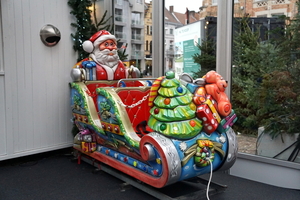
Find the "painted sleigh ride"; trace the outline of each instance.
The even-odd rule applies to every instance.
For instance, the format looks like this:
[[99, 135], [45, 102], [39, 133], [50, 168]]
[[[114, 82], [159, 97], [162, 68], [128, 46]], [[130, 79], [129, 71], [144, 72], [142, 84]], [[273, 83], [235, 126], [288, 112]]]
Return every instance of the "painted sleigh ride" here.
[[224, 91], [228, 83], [215, 71], [210, 71], [202, 78], [194, 80], [187, 74], [183, 74], [179, 80], [175, 78], [174, 72], [167, 72], [166, 75], [153, 80], [139, 79], [131, 79], [87, 81], [86, 74], [83, 69], [72, 69], [73, 82], [69, 84], [71, 88], [71, 105], [74, 123], [80, 132], [75, 136], [73, 147], [77, 152], [118, 170], [153, 187], [160, 188], [181, 181], [218, 170], [227, 170], [235, 163], [237, 152], [237, 143], [235, 134], [231, 127], [237, 118]]

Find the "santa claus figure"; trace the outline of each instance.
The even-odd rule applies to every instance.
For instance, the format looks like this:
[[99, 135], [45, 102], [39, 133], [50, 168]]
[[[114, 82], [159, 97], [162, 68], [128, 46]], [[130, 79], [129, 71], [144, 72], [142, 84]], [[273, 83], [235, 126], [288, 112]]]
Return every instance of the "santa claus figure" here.
[[89, 58], [84, 59], [84, 60], [77, 64], [77, 66], [81, 67], [86, 69], [86, 80], [117, 80], [125, 78], [128, 78], [129, 74], [132, 70], [128, 69], [124, 65], [119, 59], [117, 48], [117, 44], [115, 36], [111, 34], [105, 30], [101, 30], [96, 33], [88, 40], [83, 43], [83, 48], [86, 52], [90, 53]]

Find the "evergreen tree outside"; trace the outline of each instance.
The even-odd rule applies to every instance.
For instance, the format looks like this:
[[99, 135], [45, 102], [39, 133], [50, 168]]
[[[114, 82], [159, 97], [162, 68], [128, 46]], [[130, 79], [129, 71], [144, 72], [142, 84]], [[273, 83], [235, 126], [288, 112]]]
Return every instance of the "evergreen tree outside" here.
[[212, 70], [216, 70], [216, 43], [206, 34], [207, 35], [205, 39], [202, 40], [201, 44], [197, 44], [197, 48], [199, 49], [200, 53], [197, 53], [192, 56], [194, 60], [194, 62], [199, 64], [200, 66], [199, 70], [194, 72], [193, 73], [193, 78], [199, 78], [203, 77], [206, 73]]
[[[299, 89], [300, 81], [300, 12], [299, 14], [300, 7], [300, 3], [298, 0], [295, 4], [298, 11], [293, 19], [286, 17], [286, 34], [279, 42], [278, 47], [279, 51], [278, 56], [284, 60], [284, 63], [279, 70], [275, 70], [271, 73], [265, 76], [262, 86], [262, 92], [268, 92], [269, 95], [264, 98], [270, 101], [270, 106], [272, 105], [273, 109], [269, 116], [269, 119], [265, 123], [265, 131], [270, 133], [272, 137], [278, 137], [282, 132], [292, 134], [299, 133], [300, 127], [299, 120], [300, 122], [300, 87]], [[297, 138], [300, 145], [300, 137]]]
[[236, 130], [244, 133], [245, 134], [251, 134], [256, 135], [258, 127], [265, 122], [272, 110], [272, 106], [267, 99], [263, 100], [263, 96], [269, 96], [262, 92], [262, 83], [264, 80], [265, 76], [275, 70], [280, 69], [283, 65], [283, 60], [279, 55], [279, 49], [269, 41], [261, 42], [259, 32], [253, 32], [249, 26], [249, 17], [243, 17], [234, 25], [237, 25], [233, 43], [233, 59], [232, 80], [232, 104], [235, 111], [239, 117], [235, 125]]
[[[284, 35], [278, 33], [276, 40], [272, 40], [261, 42], [259, 39], [259, 32], [253, 33], [248, 25], [248, 21], [247, 17], [241, 18], [240, 26], [235, 33], [234, 39], [233, 56], [232, 83], [232, 103], [236, 113], [239, 117], [237, 122], [234, 126], [235, 130], [243, 133], [257, 135], [257, 128], [261, 126], [265, 126], [265, 132], [269, 133], [272, 137], [276, 137], [284, 132], [293, 134], [299, 132], [300, 128], [299, 122], [300, 120], [300, 96], [300, 91], [299, 87], [300, 81], [300, 64], [299, 60], [300, 40], [300, 16], [298, 12], [292, 20], [288, 18], [284, 17], [287, 24]], [[299, 11], [299, 0], [296, 5]]]

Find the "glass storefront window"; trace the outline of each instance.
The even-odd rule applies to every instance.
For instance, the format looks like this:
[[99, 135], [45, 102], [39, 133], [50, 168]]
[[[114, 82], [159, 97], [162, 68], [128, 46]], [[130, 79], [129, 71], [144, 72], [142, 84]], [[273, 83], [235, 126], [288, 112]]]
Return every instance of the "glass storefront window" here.
[[165, 16], [164, 24], [165, 28], [165, 44], [164, 72], [170, 71], [170, 70], [174, 71], [177, 77], [181, 76], [183, 73], [187, 73], [192, 76], [194, 71], [198, 71], [200, 65], [192, 60], [192, 55], [199, 52], [198, 44], [201, 44], [201, 40], [205, 34], [205, 30], [203, 28], [205, 23], [205, 19], [200, 19], [199, 9], [201, 6], [201, 2], [197, 1], [186, 1], [188, 2], [166, 0], [165, 3], [165, 10], [164, 8]]
[[233, 38], [232, 98], [233, 106], [239, 118], [235, 126], [240, 141], [239, 152], [295, 162], [300, 162], [299, 147], [299, 133], [300, 127], [298, 123], [300, 116], [299, 108], [300, 108], [299, 100], [300, 91], [298, 88], [300, 71], [299, 48], [300, 44], [299, 31], [300, 18], [298, 12], [299, 7], [296, 1], [254, 1], [250, 5], [243, 2], [234, 3]]

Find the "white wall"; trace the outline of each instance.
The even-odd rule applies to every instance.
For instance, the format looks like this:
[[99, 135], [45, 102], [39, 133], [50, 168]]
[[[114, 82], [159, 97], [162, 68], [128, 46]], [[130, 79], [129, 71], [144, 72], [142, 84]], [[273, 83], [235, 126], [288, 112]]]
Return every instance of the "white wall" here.
[[0, 137], [1, 135], [0, 144], [0, 157], [6, 153], [6, 134], [4, 134], [6, 129], [5, 128], [5, 109], [4, 92], [4, 80], [3, 71], [1, 72], [0, 70]]
[[[70, 23], [74, 20], [70, 13], [70, 9], [66, 1], [58, 0], [1, 0], [2, 39], [3, 43], [0, 47], [3, 52], [3, 68], [3, 74], [0, 78], [0, 160], [38, 153], [61, 148], [71, 146], [72, 142], [71, 125], [71, 115], [69, 103], [69, 88], [68, 84], [71, 80], [70, 75], [70, 71], [76, 60], [76, 55], [72, 48], [72, 40], [70, 34], [75, 31], [71, 28]], [[39, 34], [42, 27], [47, 24], [51, 24], [57, 27], [61, 33], [61, 41], [55, 46], [51, 47], [47, 47], [41, 42]]]
[[[4, 155], [6, 152], [6, 146], [5, 121], [5, 108], [4, 93], [5, 95], [4, 88], [4, 75], [3, 56], [3, 50], [1, 47], [3, 46], [1, 38], [2, 38], [2, 23], [0, 19], [0, 137], [1, 135], [0, 144], [0, 156]], [[0, 18], [1, 16], [1, 0], [0, 2]]]

